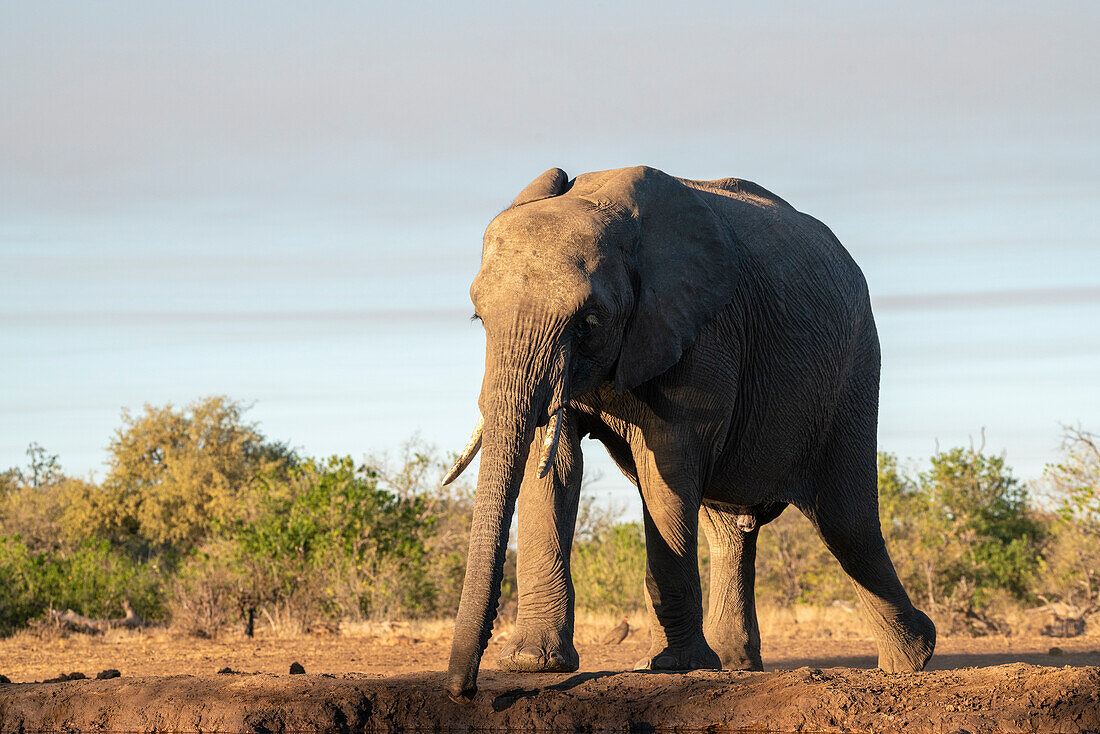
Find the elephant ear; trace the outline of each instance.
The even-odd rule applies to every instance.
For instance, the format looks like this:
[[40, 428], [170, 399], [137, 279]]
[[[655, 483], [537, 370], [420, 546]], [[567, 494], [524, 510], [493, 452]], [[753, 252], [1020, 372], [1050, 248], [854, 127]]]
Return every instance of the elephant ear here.
[[561, 195], [568, 189], [568, 176], [561, 168], [551, 168], [542, 174], [533, 181], [516, 197], [511, 206], [516, 207], [539, 200]]
[[685, 349], [694, 341], [702, 327], [732, 300], [738, 277], [737, 253], [733, 236], [724, 220], [708, 205], [703, 193], [658, 170], [645, 167], [627, 169], [589, 196], [600, 206], [615, 205], [636, 217], [637, 231], [632, 250], [627, 256], [634, 264], [636, 295], [634, 312], [626, 325], [615, 377], [616, 391], [621, 394], [667, 371], [680, 359]]

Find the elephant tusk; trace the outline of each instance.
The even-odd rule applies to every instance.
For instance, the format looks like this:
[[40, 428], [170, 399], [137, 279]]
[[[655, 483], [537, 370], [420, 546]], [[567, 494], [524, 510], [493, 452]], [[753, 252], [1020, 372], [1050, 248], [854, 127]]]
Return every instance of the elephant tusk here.
[[538, 479], [545, 477], [553, 463], [557, 449], [564, 416], [564, 406], [560, 406], [552, 415], [548, 424], [537, 473]]
[[479, 411], [479, 416], [472, 434], [461, 454], [442, 481], [441, 486], [446, 486], [455, 480], [466, 468], [476, 455], [481, 447], [484, 422], [484, 418]]

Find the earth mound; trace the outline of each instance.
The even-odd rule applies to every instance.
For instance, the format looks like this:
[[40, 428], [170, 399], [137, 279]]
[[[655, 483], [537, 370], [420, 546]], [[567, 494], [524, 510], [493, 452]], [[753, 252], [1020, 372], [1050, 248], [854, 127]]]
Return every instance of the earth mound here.
[[485, 670], [476, 701], [465, 705], [453, 703], [443, 691], [443, 672], [417, 673], [393, 677], [254, 674], [128, 678], [0, 685], [0, 734], [31, 731], [77, 732], [354, 732], [495, 730], [606, 731], [730, 730], [924, 732], [939, 734], [959, 729], [975, 734], [1034, 731], [1084, 732], [1100, 729], [1100, 667], [1055, 668], [1018, 663], [984, 668], [904, 674], [846, 668], [804, 668], [766, 673], [700, 671], [684, 674], [591, 671], [572, 675], [517, 675]]

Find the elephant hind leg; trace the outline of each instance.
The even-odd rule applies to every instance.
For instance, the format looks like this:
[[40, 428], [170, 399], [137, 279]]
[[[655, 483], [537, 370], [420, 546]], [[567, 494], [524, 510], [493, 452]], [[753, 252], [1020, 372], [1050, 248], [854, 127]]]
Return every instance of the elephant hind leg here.
[[865, 617], [871, 625], [879, 646], [879, 667], [889, 672], [911, 672], [923, 669], [933, 653], [936, 639], [935, 626], [923, 612], [913, 606], [895, 571], [882, 536], [878, 514], [877, 469], [873, 419], [869, 425], [841, 424], [823, 453], [819, 473], [808, 501], [799, 506], [815, 526], [823, 540], [849, 577], [861, 599]]
[[759, 529], [754, 522], [751, 529], [745, 531], [739, 515], [704, 505], [700, 511], [699, 520], [706, 536], [710, 552], [710, 588], [708, 610], [704, 624], [704, 634], [708, 643], [721, 660], [723, 668], [729, 670], [763, 670], [754, 594], [756, 545]]
[[868, 518], [862, 523], [835, 517], [831, 512], [826, 515], [809, 515], [833, 555], [839, 560], [861, 599], [865, 617], [872, 627], [879, 649], [878, 667], [888, 672], [915, 672], [923, 669], [932, 655], [936, 640], [935, 626], [922, 611], [913, 606], [899, 580], [880, 534], [877, 519], [872, 526]]

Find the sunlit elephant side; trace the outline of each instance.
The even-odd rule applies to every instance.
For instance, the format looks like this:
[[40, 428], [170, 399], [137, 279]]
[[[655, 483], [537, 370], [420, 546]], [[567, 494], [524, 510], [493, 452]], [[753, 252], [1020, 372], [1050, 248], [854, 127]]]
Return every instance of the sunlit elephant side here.
[[[879, 346], [865, 281], [858, 267], [827, 227], [757, 185], [738, 179], [692, 182], [651, 168], [637, 167], [579, 175], [574, 181], [558, 168], [538, 176], [486, 229], [481, 266], [470, 293], [486, 333], [486, 359], [478, 426], [446, 482], [482, 451], [465, 579], [449, 665], [448, 691], [456, 699], [470, 699], [496, 613], [511, 517], [519, 502], [518, 557], [519, 604], [516, 631], [500, 658], [503, 668], [522, 671], [570, 671], [579, 665], [573, 642], [574, 600], [569, 561], [582, 466], [579, 440], [587, 434], [602, 442], [624, 474], [640, 488], [647, 548], [646, 590], [654, 629], [649, 653], [636, 667], [671, 670], [718, 668], [760, 669], [759, 635], [753, 597], [755, 544], [759, 527], [792, 503], [810, 519], [859, 592], [878, 641], [880, 667], [891, 672], [920, 670], [933, 653], [936, 628], [912, 603], [897, 578], [879, 530], [876, 478], [876, 434], [879, 376]], [[700, 523], [711, 545], [712, 588], [705, 629], [695, 548]]]

